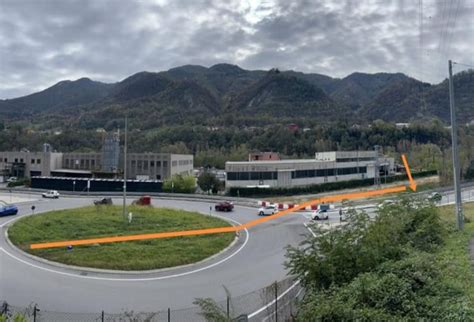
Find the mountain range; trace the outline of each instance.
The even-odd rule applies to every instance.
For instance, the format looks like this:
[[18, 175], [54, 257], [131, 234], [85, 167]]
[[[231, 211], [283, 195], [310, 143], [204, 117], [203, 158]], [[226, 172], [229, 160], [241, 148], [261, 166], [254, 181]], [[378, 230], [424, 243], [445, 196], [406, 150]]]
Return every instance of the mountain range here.
[[[344, 78], [333, 78], [325, 75], [273, 69], [269, 71], [245, 70], [237, 66], [228, 64], [218, 64], [208, 68], [194, 65], [187, 65], [160, 72], [139, 72], [117, 83], [107, 84], [84, 78], [73, 81], [62, 81], [40, 92], [22, 97], [0, 101], [0, 116], [6, 120], [36, 123], [45, 128], [69, 127], [94, 128], [100, 127], [113, 128], [127, 115], [134, 122], [135, 128], [148, 129], [165, 125], [190, 124], [223, 124], [239, 119], [247, 125], [307, 119], [317, 123], [333, 122], [342, 120], [357, 123], [380, 119], [390, 122], [407, 122], [437, 118], [449, 123], [449, 97], [447, 80], [435, 85], [422, 82], [400, 73], [378, 73], [374, 74], [354, 73]], [[474, 71], [470, 70], [454, 75], [454, 86], [458, 115], [461, 120], [468, 122], [474, 120]]]

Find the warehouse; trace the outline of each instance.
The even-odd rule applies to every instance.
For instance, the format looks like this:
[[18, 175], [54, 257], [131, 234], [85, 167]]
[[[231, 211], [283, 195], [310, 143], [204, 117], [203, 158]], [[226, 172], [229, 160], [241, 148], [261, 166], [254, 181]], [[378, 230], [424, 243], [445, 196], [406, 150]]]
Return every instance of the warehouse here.
[[393, 174], [394, 164], [394, 159], [381, 156], [378, 155], [377, 151], [334, 151], [330, 152], [315, 153], [315, 159], [299, 159], [253, 161], [238, 162], [230, 161], [226, 162], [226, 188], [237, 187], [288, 187], [305, 186], [322, 183], [374, 178]]

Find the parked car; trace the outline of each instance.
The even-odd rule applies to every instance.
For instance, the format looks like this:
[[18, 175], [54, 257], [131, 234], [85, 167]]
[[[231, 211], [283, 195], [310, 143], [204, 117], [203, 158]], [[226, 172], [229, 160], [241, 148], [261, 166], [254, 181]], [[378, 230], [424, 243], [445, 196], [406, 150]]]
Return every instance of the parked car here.
[[434, 202], [440, 202], [442, 199], [442, 195], [438, 192], [434, 192], [432, 193], [428, 196], [429, 200], [430, 200]]
[[260, 216], [272, 215], [278, 212], [278, 207], [274, 205], [270, 205], [268, 206], [259, 208], [258, 213], [259, 217]]
[[16, 177], [11, 177], [7, 179], [6, 182], [9, 183], [18, 181], [18, 178]]
[[56, 199], [59, 198], [60, 194], [59, 195], [58, 191], [54, 190], [49, 190], [51, 191], [48, 191], [42, 194], [42, 197], [45, 198], [52, 198]]
[[18, 207], [12, 204], [8, 204], [5, 202], [0, 200], [0, 216], [4, 216], [15, 215], [18, 213]]
[[113, 198], [105, 198], [98, 200], [94, 200], [94, 205], [111, 205], [113, 204], [112, 199]]
[[228, 201], [223, 201], [225, 202], [220, 202], [215, 205], [215, 211], [221, 211], [225, 212], [232, 211], [234, 207], [234, 205], [232, 202]]

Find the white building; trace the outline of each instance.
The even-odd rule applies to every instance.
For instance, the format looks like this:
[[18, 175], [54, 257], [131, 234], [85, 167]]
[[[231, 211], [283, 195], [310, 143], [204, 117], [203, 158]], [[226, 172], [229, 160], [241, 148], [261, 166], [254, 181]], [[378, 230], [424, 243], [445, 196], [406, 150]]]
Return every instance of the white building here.
[[394, 158], [377, 157], [377, 151], [335, 151], [329, 152], [316, 153], [315, 159], [292, 160], [234, 162], [230, 161], [226, 162], [226, 188], [237, 187], [254, 187], [258, 186], [273, 187], [288, 187], [305, 186], [330, 182], [335, 182], [371, 178], [375, 178], [377, 170], [381, 176], [393, 174], [394, 162]]

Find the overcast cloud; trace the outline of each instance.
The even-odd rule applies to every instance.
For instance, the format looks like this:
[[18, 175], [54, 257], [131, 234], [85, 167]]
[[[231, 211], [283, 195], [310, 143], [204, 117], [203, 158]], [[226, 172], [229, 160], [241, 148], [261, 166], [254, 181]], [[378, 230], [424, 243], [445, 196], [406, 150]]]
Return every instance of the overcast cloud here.
[[[115, 82], [139, 71], [160, 71], [186, 64], [197, 64], [207, 66], [223, 62], [236, 64], [246, 69], [269, 69], [275, 67], [305, 72], [326, 74], [333, 77], [344, 77], [353, 72], [401, 72], [430, 83], [440, 82], [447, 75], [447, 58], [474, 66], [474, 0], [424, 0], [422, 16], [419, 1], [409, 0], [289, 0], [250, 0], [246, 1], [196, 0], [183, 1], [81, 0], [0, 0], [0, 98], [10, 98], [28, 94], [48, 87], [61, 80], [85, 77], [104, 82]], [[457, 64], [456, 71], [467, 68]]]

